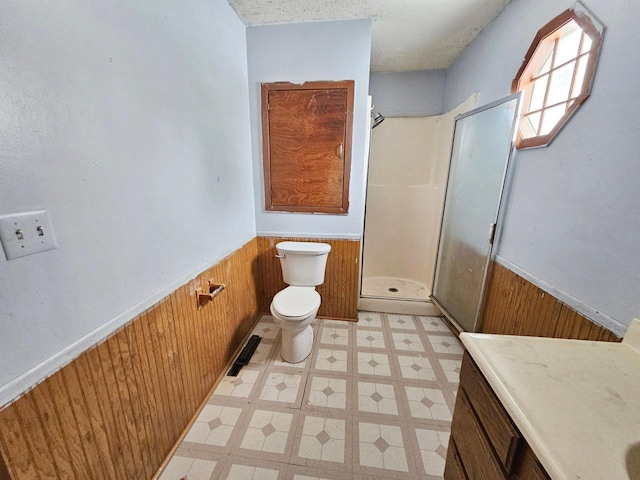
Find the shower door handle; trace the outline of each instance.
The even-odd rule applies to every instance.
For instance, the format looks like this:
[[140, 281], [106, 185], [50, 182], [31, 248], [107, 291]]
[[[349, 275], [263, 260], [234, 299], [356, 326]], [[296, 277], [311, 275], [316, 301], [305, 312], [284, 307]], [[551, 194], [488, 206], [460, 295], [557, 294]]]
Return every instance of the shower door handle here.
[[496, 223], [492, 223], [489, 228], [488, 239], [489, 244], [493, 245], [495, 237], [496, 227], [497, 224]]
[[336, 150], [336, 154], [338, 157], [339, 158], [343, 158], [344, 154], [344, 147], [343, 143], [341, 143], [337, 146]]

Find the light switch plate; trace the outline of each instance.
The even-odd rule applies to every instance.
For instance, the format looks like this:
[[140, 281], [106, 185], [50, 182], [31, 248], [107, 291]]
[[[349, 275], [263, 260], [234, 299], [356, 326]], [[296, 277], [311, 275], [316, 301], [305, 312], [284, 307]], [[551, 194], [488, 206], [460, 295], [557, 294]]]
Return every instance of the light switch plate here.
[[53, 230], [50, 218], [46, 210], [7, 215], [0, 217], [0, 240], [2, 243], [7, 260], [10, 260], [57, 248], [57, 244]]

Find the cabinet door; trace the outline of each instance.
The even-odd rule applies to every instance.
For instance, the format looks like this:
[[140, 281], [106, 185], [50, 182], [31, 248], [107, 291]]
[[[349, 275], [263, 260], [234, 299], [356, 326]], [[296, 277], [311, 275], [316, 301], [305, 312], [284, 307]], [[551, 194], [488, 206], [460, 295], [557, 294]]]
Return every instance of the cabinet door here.
[[353, 98], [353, 81], [339, 82], [310, 82], [300, 85], [286, 83], [262, 84], [263, 120], [263, 153], [265, 181], [265, 209], [271, 211], [313, 212], [320, 213], [348, 213], [348, 191], [350, 167]]
[[507, 477], [495, 456], [492, 448], [484, 430], [478, 420], [463, 389], [458, 391], [451, 429], [451, 435], [457, 448], [462, 465], [466, 474], [470, 480], [506, 480]]

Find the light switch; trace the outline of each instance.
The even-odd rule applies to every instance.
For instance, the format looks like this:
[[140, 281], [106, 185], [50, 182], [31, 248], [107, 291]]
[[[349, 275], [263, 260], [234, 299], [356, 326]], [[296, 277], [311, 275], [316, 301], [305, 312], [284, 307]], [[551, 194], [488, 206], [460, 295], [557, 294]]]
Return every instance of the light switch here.
[[10, 260], [57, 248], [57, 244], [53, 230], [50, 218], [46, 210], [37, 211], [3, 216], [0, 217], [0, 237], [7, 260]]

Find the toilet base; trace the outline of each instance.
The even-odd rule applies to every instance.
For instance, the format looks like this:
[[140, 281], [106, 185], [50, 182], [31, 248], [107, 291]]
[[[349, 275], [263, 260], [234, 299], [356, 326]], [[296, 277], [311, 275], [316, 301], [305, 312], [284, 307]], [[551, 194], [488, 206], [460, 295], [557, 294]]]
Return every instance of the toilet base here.
[[290, 331], [282, 328], [281, 357], [285, 362], [295, 364], [304, 361], [311, 353], [313, 345], [313, 330], [310, 324], [306, 327], [298, 331]]

